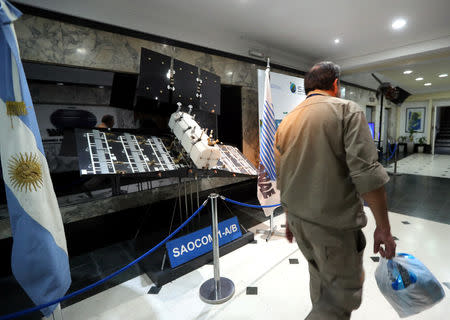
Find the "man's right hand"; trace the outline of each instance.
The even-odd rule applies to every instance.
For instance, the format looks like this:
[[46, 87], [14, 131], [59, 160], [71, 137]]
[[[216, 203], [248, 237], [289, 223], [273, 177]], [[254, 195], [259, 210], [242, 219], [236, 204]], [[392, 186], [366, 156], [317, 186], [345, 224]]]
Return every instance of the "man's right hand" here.
[[[374, 233], [374, 253], [378, 253], [379, 252], [381, 256], [387, 259], [391, 259], [395, 256], [396, 252], [396, 244], [391, 234], [390, 230], [377, 227]], [[384, 243], [384, 248], [380, 246]]]

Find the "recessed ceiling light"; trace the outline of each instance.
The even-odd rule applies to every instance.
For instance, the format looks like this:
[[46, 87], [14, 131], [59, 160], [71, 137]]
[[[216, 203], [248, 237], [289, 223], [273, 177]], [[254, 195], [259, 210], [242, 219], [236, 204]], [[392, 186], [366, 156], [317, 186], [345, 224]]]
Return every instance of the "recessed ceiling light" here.
[[84, 48], [77, 48], [76, 51], [81, 54], [86, 54], [86, 49]]
[[446, 77], [449, 75], [445, 73], [446, 74], [440, 74], [439, 77], [442, 78]]
[[431, 86], [433, 84], [431, 83], [424, 83], [424, 86]]
[[421, 77], [419, 77], [414, 80], [418, 81], [421, 81], [425, 78]]
[[340, 43], [340, 39], [338, 38], [337, 37], [334, 41], [335, 44], [339, 44]]
[[395, 30], [402, 29], [406, 24], [406, 20], [402, 18], [398, 18], [400, 19], [396, 19], [392, 24], [392, 28]]
[[405, 74], [410, 74], [414, 71], [410, 70], [406, 70], [402, 73]]

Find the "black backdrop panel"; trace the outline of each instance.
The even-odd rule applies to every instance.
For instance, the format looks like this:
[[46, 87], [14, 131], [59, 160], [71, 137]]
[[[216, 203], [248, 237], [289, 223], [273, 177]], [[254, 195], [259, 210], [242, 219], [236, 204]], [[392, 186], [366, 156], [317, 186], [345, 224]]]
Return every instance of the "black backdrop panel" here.
[[201, 77], [202, 82], [200, 91], [202, 96], [200, 100], [200, 109], [208, 112], [216, 114], [220, 114], [220, 98], [221, 92], [220, 81], [220, 77], [214, 74], [204, 70], [201, 70], [200, 79]]
[[197, 80], [198, 74], [198, 69], [197, 67], [183, 62], [178, 60], [174, 59], [174, 84], [175, 90], [173, 93], [172, 103], [177, 104], [175, 103], [181, 102], [184, 107], [191, 105], [195, 108], [199, 108], [198, 107], [199, 102], [196, 96], [198, 84]]
[[167, 76], [170, 69], [171, 58], [168, 56], [142, 48], [141, 53], [140, 72], [137, 93], [138, 96], [142, 96], [151, 99], [158, 100], [164, 102], [169, 102], [170, 92], [168, 88], [170, 80]]

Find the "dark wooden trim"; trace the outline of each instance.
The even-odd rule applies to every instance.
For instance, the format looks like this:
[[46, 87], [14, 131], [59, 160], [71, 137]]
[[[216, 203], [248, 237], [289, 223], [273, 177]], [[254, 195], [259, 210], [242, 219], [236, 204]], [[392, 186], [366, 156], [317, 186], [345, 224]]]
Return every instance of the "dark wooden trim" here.
[[[19, 3], [12, 1], [13, 5], [25, 14], [36, 16], [82, 26], [104, 31], [123, 35], [150, 41], [169, 45], [223, 57], [245, 62], [265, 67], [266, 65], [266, 61], [261, 60], [235, 54], [202, 46], [147, 33], [113, 25], [95, 21], [70, 15]], [[272, 63], [271, 68], [304, 76], [306, 73], [305, 71], [277, 64]], [[374, 92], [376, 92], [376, 90], [365, 87], [355, 84], [343, 81], [341, 83]]]

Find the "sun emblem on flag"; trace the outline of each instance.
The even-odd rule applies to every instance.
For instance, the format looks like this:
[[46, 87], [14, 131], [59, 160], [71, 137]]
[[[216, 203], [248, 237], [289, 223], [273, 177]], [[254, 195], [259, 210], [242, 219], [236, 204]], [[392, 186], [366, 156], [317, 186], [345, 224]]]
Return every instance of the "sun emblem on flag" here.
[[29, 155], [26, 151], [24, 154], [22, 153], [17, 154], [9, 159], [9, 175], [12, 183], [12, 187], [17, 190], [22, 192], [25, 187], [25, 191], [31, 192], [32, 188], [36, 191], [41, 188], [43, 184], [42, 171], [41, 165], [37, 155], [30, 152]]

